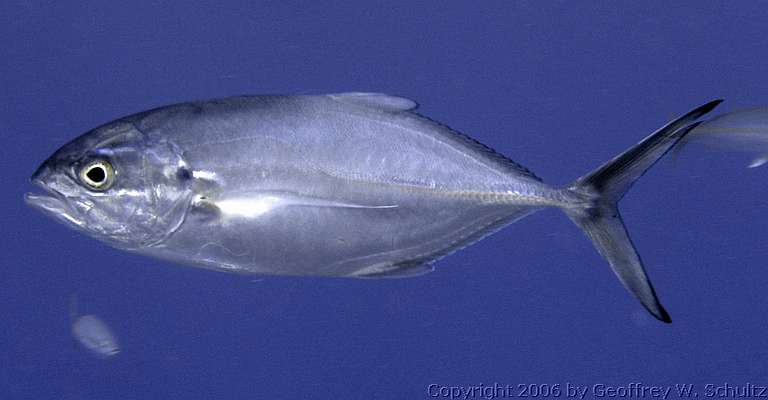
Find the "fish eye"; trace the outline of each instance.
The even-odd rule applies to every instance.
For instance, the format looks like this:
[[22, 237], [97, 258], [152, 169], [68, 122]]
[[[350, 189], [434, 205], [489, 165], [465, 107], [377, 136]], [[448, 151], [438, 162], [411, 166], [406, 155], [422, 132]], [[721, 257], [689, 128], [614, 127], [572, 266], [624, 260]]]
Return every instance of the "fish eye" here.
[[82, 182], [92, 189], [97, 190], [106, 190], [111, 186], [114, 176], [114, 171], [112, 166], [109, 162], [102, 160], [96, 160], [88, 163], [81, 169], [79, 175]]

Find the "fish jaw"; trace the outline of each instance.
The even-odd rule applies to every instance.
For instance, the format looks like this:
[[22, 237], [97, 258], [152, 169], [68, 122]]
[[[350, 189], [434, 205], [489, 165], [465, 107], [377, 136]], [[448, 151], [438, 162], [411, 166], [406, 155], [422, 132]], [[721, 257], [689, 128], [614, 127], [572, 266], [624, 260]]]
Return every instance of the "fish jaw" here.
[[33, 184], [43, 189], [48, 194], [25, 193], [24, 197], [25, 203], [39, 210], [44, 214], [64, 224], [74, 228], [82, 228], [85, 222], [78, 217], [78, 213], [71, 206], [67, 197], [53, 187], [48, 181], [47, 177], [50, 176], [50, 169], [44, 164], [32, 175], [31, 180]]

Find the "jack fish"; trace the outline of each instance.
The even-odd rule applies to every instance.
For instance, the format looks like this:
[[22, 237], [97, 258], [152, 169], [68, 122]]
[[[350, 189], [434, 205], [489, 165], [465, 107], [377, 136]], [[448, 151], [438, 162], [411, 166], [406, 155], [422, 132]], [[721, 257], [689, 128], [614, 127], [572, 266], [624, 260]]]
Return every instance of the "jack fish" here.
[[416, 113], [417, 103], [405, 98], [373, 93], [343, 93], [323, 95], [243, 96], [171, 105], [128, 116], [95, 128], [60, 148], [38, 168], [30, 179], [49, 194], [26, 194], [26, 201], [54, 219], [118, 248], [217, 271], [251, 274], [369, 278], [407, 277], [433, 271], [433, 262], [545, 207], [559, 208], [584, 231], [624, 285], [659, 321], [672, 321], [660, 303], [619, 215], [617, 203], [634, 182], [694, 126], [696, 120], [719, 104], [720, 100], [708, 103], [671, 122], [615, 158], [562, 189], [547, 185], [531, 171], [471, 138]]

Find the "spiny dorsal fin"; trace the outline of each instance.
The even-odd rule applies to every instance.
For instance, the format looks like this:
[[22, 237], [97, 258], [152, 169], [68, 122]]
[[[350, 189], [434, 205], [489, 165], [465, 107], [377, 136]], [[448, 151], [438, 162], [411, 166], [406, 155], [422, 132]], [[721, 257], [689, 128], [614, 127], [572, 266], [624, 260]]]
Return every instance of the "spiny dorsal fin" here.
[[337, 101], [367, 107], [379, 109], [384, 111], [393, 112], [410, 111], [415, 109], [419, 106], [415, 101], [402, 97], [393, 96], [381, 93], [348, 92], [350, 93], [343, 93], [329, 94], [328, 96]]

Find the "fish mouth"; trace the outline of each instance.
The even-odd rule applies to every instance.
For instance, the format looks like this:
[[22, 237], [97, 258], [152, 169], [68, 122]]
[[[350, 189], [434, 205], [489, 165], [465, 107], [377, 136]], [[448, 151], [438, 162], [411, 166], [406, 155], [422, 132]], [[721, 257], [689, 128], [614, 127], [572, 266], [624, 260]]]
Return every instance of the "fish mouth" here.
[[58, 221], [69, 225], [73, 225], [79, 227], [83, 225], [83, 222], [75, 217], [75, 211], [70, 205], [67, 197], [49, 186], [36, 174], [31, 179], [32, 183], [44, 190], [48, 194], [29, 193], [25, 193], [24, 197], [25, 203], [39, 210]]

